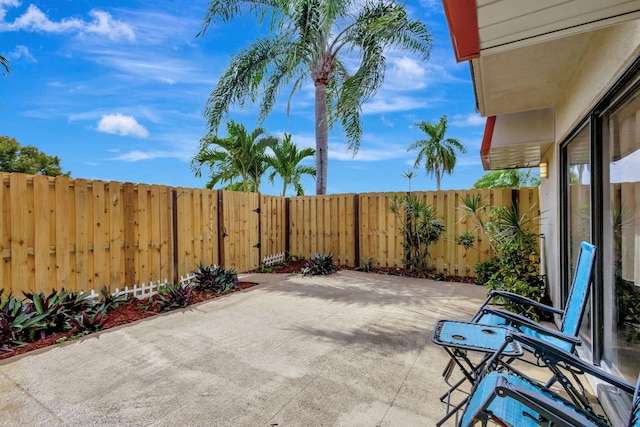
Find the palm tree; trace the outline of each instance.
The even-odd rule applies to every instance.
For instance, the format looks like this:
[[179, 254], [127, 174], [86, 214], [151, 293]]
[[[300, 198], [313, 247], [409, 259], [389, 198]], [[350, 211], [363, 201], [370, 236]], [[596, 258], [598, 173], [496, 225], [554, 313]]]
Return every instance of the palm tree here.
[[0, 68], [2, 68], [2, 72], [1, 70], [0, 72], [4, 78], [5, 77], [11, 72], [11, 70], [9, 66], [9, 62], [7, 59], [0, 55]]
[[436, 125], [425, 121], [419, 122], [415, 124], [430, 138], [419, 140], [410, 145], [407, 151], [419, 149], [418, 155], [414, 164], [414, 168], [418, 168], [424, 158], [424, 164], [427, 175], [436, 178], [436, 190], [440, 190], [441, 179], [445, 173], [451, 174], [456, 164], [456, 151], [463, 153], [467, 153], [465, 148], [457, 138], [445, 138], [447, 127], [447, 115], [442, 115]]
[[255, 192], [259, 191], [261, 180], [268, 167], [265, 151], [267, 147], [273, 146], [277, 141], [276, 137], [268, 136], [263, 128], [258, 128], [249, 134], [243, 125], [232, 120], [227, 123], [227, 137], [221, 138], [211, 135], [204, 137], [199, 151], [192, 160], [192, 166], [197, 176], [201, 176], [202, 165], [207, 165], [210, 171], [210, 181], [206, 184], [206, 188], [213, 188], [218, 183], [227, 183], [226, 189], [249, 192]]
[[301, 196], [305, 194], [300, 182], [302, 175], [307, 175], [316, 176], [316, 167], [310, 166], [300, 165], [301, 161], [308, 157], [313, 157], [315, 154], [315, 149], [309, 147], [299, 150], [296, 144], [291, 141], [292, 134], [285, 133], [284, 138], [281, 142], [271, 147], [275, 155], [267, 157], [267, 161], [273, 170], [269, 176], [269, 180], [273, 185], [275, 176], [278, 175], [283, 179], [283, 185], [282, 196], [286, 196], [286, 191], [289, 184], [293, 185], [296, 191], [296, 195]]
[[[315, 87], [316, 166], [317, 170], [316, 194], [326, 193], [328, 152], [328, 130], [339, 120], [345, 133], [349, 149], [356, 153], [360, 145], [362, 133], [361, 104], [373, 96], [383, 81], [386, 61], [384, 52], [391, 49], [417, 53], [426, 60], [430, 52], [431, 37], [424, 23], [410, 19], [404, 6], [393, 0], [212, 0], [199, 35], [204, 33], [210, 24], [226, 23], [237, 17], [255, 16], [260, 23], [265, 16], [272, 20], [269, 35], [261, 38], [232, 57], [231, 62], [218, 81], [207, 102], [205, 110], [210, 133], [215, 133], [221, 121], [232, 105], [261, 99], [259, 120], [264, 120], [273, 107], [278, 96], [284, 88], [291, 88], [291, 95], [301, 88], [305, 79], [310, 77]], [[359, 66], [354, 73], [348, 73], [344, 58], [359, 60]]]

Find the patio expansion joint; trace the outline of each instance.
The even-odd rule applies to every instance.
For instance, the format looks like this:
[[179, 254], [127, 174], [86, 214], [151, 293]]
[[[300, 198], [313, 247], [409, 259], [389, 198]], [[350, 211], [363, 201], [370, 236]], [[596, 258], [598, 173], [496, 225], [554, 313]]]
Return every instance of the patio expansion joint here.
[[31, 401], [35, 403], [38, 406], [42, 408], [45, 412], [49, 414], [62, 424], [64, 424], [63, 419], [35, 396], [21, 385], [15, 381], [8, 375], [2, 370], [0, 370], [0, 374], [10, 382]]
[[407, 371], [402, 381], [398, 387], [395, 394], [383, 416], [380, 422], [383, 422], [387, 417], [389, 413], [393, 407], [399, 395], [406, 383], [417, 362], [420, 358], [420, 356], [424, 350], [424, 346], [416, 356], [413, 362], [410, 367]]

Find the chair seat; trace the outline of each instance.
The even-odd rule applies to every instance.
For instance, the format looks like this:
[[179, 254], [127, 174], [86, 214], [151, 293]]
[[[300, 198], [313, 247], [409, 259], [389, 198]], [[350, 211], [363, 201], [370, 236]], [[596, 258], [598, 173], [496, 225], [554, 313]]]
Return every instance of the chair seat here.
[[[540, 424], [535, 421], [540, 416], [530, 408], [514, 399], [500, 397], [495, 391], [500, 381], [505, 380], [509, 383], [542, 394], [567, 408], [570, 411], [574, 411], [573, 407], [562, 401], [557, 400], [549, 393], [537, 386], [511, 373], [496, 371], [492, 371], [482, 377], [471, 397], [467, 407], [461, 418], [460, 426], [472, 426], [477, 412], [472, 409], [486, 408], [483, 412], [492, 414], [509, 425], [527, 427], [539, 427]], [[578, 413], [574, 413], [581, 426], [597, 426], [592, 421]], [[493, 397], [490, 404], [486, 407], [486, 402]]]
[[[542, 340], [563, 350], [569, 352], [573, 351], [573, 345], [567, 341], [541, 333], [536, 330], [523, 326], [516, 328], [510, 325], [507, 319], [501, 316], [491, 313], [487, 313], [478, 318], [477, 323], [494, 326], [499, 326], [508, 328], [514, 331], [517, 331]], [[529, 350], [525, 345], [524, 347], [528, 350]]]

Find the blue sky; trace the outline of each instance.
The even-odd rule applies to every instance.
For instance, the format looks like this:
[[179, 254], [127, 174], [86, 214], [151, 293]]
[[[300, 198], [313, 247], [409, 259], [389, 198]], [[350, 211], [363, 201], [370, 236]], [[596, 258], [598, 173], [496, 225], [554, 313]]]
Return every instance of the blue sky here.
[[[256, 23], [246, 20], [221, 27], [210, 27], [205, 36], [197, 38], [207, 6], [207, 1], [181, 2], [158, 0], [76, 0], [36, 1], [0, 0], [0, 51], [10, 62], [12, 73], [0, 83], [0, 134], [15, 138], [23, 145], [34, 145], [50, 155], [59, 155], [64, 170], [71, 171], [72, 177], [202, 188], [207, 180], [195, 177], [189, 164], [206, 130], [202, 112], [209, 94], [233, 53], [256, 38]], [[406, 191], [409, 183], [401, 174], [412, 168], [416, 153], [407, 153], [408, 145], [424, 136], [414, 125], [417, 120], [437, 121], [443, 113], [449, 117], [449, 136], [459, 138], [469, 152], [459, 157], [454, 174], [443, 179], [442, 189], [467, 189], [483, 174], [479, 154], [485, 119], [474, 112], [474, 97], [467, 63], [456, 64], [440, 0], [410, 0], [406, 5], [412, 17], [426, 22], [434, 38], [432, 54], [426, 63], [406, 54], [389, 52], [385, 82], [376, 96], [363, 106], [364, 136], [357, 156], [346, 150], [345, 138], [338, 127], [329, 133], [328, 193]], [[313, 86], [310, 81], [293, 97], [290, 115], [285, 114], [288, 91], [262, 126], [276, 136], [288, 131], [299, 146], [314, 146]], [[242, 110], [233, 107], [229, 118], [255, 129], [256, 107], [249, 106]], [[434, 190], [435, 182], [420, 169], [412, 181], [413, 190]], [[282, 188], [277, 181], [274, 187], [265, 182], [261, 189], [264, 194], [278, 194]], [[315, 194], [315, 183], [310, 178], [303, 182], [306, 194]]]

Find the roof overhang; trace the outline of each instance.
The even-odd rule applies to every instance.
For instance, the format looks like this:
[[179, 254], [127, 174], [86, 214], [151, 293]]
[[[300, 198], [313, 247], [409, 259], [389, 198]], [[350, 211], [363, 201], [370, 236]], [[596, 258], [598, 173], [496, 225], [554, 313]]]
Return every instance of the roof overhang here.
[[[599, 32], [621, 23], [640, 18], [640, 0], [569, 0], [561, 1], [465, 0], [442, 0], [457, 61], [470, 61], [477, 109], [483, 117], [496, 117], [497, 134], [483, 142], [482, 156], [484, 168], [499, 169], [508, 164], [512, 167], [531, 167], [537, 165], [528, 154], [519, 155], [518, 151], [533, 152], [532, 143], [523, 134], [509, 143], [499, 138], [501, 117], [517, 113], [533, 112], [532, 118], [537, 116], [536, 111], [553, 109], [569, 84], [571, 79], [580, 69], [581, 60]], [[544, 153], [547, 142], [537, 147]], [[487, 132], [491, 122], [487, 120]], [[506, 117], [507, 123], [513, 119]]]
[[544, 154], [555, 143], [555, 113], [553, 108], [494, 116], [488, 118], [482, 143], [481, 156], [484, 169], [508, 169], [538, 166]]

